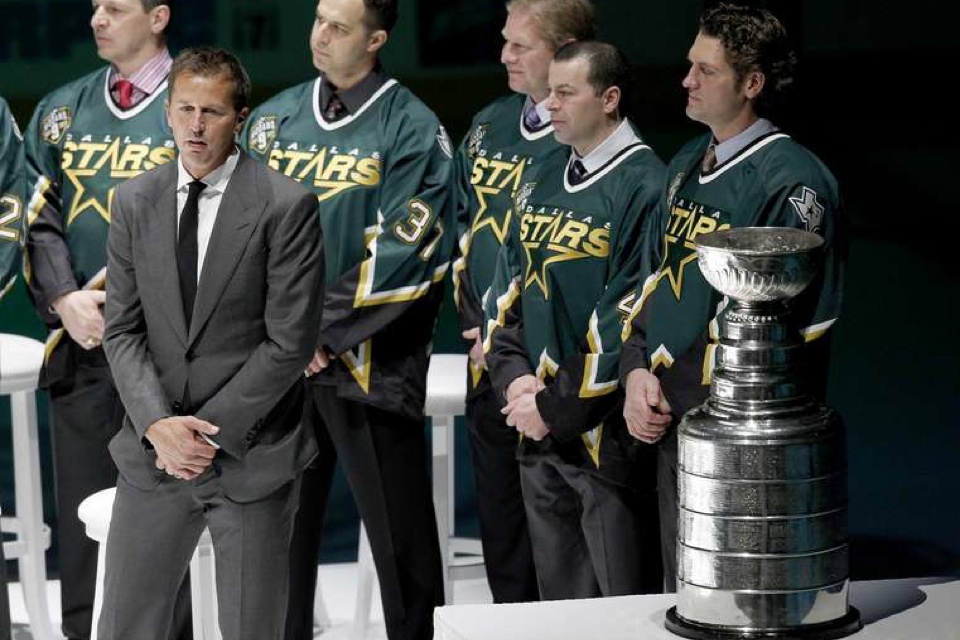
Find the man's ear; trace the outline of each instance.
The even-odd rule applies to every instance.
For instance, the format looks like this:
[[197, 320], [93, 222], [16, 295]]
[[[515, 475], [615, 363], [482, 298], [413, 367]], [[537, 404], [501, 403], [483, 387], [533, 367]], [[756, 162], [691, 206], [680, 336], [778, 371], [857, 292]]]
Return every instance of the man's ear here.
[[367, 51], [370, 53], [376, 53], [385, 45], [388, 39], [388, 34], [384, 29], [379, 29], [372, 32], [368, 38]]
[[249, 107], [245, 107], [239, 112], [238, 112], [236, 125], [235, 126], [235, 133], [239, 134], [245, 121], [249, 115], [250, 112]]
[[605, 114], [612, 114], [618, 111], [622, 94], [621, 90], [618, 86], [614, 85], [605, 90], [601, 96], [603, 108]]
[[761, 92], [765, 83], [765, 74], [760, 71], [753, 71], [748, 73], [744, 79], [743, 86], [743, 91], [746, 98], [751, 100], [756, 98]]
[[163, 32], [169, 23], [170, 17], [170, 7], [167, 5], [159, 5], [150, 10], [151, 26], [151, 32], [155, 34], [159, 34]]

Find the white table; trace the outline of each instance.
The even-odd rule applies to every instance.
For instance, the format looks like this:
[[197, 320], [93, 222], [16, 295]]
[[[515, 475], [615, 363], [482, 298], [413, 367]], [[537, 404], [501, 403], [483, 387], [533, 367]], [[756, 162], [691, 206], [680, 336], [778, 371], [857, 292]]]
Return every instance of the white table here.
[[16, 534], [14, 540], [2, 543], [6, 560], [16, 559], [26, 607], [32, 632], [37, 640], [62, 640], [62, 635], [54, 630], [46, 597], [46, 568], [44, 552], [50, 545], [50, 529], [43, 521], [43, 508], [35, 392], [44, 355], [44, 347], [41, 342], [18, 335], [0, 334], [0, 395], [10, 396], [13, 441], [15, 516], [0, 518], [0, 527], [4, 532]]
[[[515, 604], [457, 605], [441, 607], [435, 610], [435, 639], [446, 640], [678, 640], [662, 626], [666, 610], [675, 604], [675, 595], [669, 594]], [[851, 604], [859, 609], [865, 628], [850, 637], [854, 640], [960, 640], [960, 578], [929, 578], [921, 579], [869, 581], [851, 583]]]

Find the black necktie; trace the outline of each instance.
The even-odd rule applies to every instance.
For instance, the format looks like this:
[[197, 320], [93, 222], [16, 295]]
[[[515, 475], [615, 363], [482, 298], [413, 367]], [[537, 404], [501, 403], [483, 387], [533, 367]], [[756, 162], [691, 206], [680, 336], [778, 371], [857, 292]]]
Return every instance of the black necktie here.
[[568, 174], [569, 182], [573, 185], [579, 184], [585, 177], [587, 173], [586, 168], [580, 160], [574, 160], [570, 167]]
[[324, 118], [329, 122], [335, 121], [346, 115], [346, 107], [345, 105], [336, 93], [331, 95], [331, 96], [324, 111]]
[[178, 266], [184, 311], [187, 326], [189, 329], [197, 289], [198, 245], [198, 200], [200, 192], [206, 187], [206, 183], [199, 181], [189, 182], [188, 196], [180, 217], [178, 236]]

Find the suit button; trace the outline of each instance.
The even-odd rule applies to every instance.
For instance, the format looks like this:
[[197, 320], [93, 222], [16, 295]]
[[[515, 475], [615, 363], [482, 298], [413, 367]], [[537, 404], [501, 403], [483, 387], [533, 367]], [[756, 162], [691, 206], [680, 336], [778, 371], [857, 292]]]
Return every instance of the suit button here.
[[176, 416], [177, 415], [181, 415], [182, 411], [182, 405], [179, 401], [174, 401], [172, 404], [172, 408]]
[[195, 353], [192, 349], [188, 349], [185, 354], [185, 358], [187, 362], [192, 362], [195, 358]]

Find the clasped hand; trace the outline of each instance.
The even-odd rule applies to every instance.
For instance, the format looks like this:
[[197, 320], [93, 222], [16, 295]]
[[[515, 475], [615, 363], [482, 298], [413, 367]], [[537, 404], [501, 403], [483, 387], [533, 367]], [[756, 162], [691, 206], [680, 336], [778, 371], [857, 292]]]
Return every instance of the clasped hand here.
[[145, 436], [153, 446], [157, 455], [156, 468], [165, 470], [167, 474], [185, 480], [193, 479], [202, 473], [212, 463], [217, 450], [200, 435], [212, 436], [219, 432], [219, 427], [193, 416], [171, 416], [154, 422], [146, 431]]
[[649, 444], [656, 442], [663, 437], [672, 421], [671, 408], [662, 391], [659, 378], [646, 369], [633, 369], [627, 376], [625, 388], [626, 394], [623, 413], [628, 431], [635, 438]]
[[506, 416], [506, 424], [515, 428], [523, 435], [536, 441], [540, 441], [549, 433], [549, 429], [540, 415], [536, 402], [536, 394], [546, 387], [544, 383], [532, 375], [528, 374], [517, 378], [508, 387], [506, 393], [507, 404], [500, 412]]

